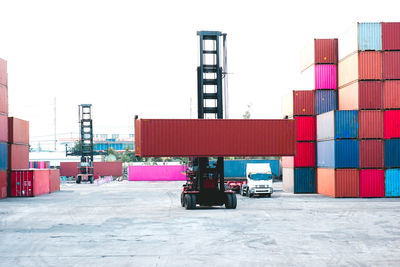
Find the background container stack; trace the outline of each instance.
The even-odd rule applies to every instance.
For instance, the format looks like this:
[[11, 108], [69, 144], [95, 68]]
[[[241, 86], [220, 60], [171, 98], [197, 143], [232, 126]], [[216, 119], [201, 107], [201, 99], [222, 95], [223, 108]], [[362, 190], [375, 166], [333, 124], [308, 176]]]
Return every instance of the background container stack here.
[[29, 168], [43, 169], [47, 169], [50, 168], [50, 161], [30, 161], [29, 164]]
[[383, 67], [383, 98], [384, 120], [384, 146], [385, 156], [384, 160], [385, 174], [385, 197], [400, 197], [400, 23], [381, 23], [382, 33]]
[[24, 169], [29, 169], [29, 122], [19, 119], [12, 117], [8, 117], [8, 133], [9, 139], [8, 150], [8, 154], [9, 158], [8, 165], [9, 170]]
[[293, 117], [297, 122], [297, 155], [294, 157], [282, 157], [282, 165], [283, 187], [285, 191], [296, 193], [315, 193], [316, 191], [316, 130], [316, 114], [337, 109], [337, 73], [338, 51], [338, 39], [315, 39], [310, 45], [303, 50], [301, 58], [301, 66], [302, 76], [300, 88], [305, 89], [304, 91], [293, 91], [293, 95], [287, 100], [283, 112], [286, 117]]
[[7, 179], [8, 157], [8, 148], [7, 144], [8, 140], [8, 86], [7, 79], [8, 81], [7, 66], [7, 62], [0, 58], [0, 198], [4, 198], [7, 197]]

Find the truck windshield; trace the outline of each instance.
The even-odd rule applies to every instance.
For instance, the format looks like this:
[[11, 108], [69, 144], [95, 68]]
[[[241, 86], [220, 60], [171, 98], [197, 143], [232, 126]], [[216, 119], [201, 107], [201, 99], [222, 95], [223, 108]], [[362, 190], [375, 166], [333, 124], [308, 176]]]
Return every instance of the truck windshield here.
[[261, 173], [254, 173], [256, 174], [251, 174], [251, 178], [249, 179], [256, 180], [270, 180], [272, 179], [272, 175], [271, 174]]

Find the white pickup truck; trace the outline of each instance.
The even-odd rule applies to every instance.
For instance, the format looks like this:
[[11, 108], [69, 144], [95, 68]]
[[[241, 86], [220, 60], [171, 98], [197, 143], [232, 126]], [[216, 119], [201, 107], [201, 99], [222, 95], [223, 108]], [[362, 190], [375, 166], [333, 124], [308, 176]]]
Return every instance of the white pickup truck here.
[[242, 184], [241, 191], [241, 195], [244, 196], [252, 197], [255, 195], [261, 195], [271, 197], [273, 190], [273, 178], [271, 169], [269, 163], [248, 163], [246, 167], [246, 171], [247, 183]]

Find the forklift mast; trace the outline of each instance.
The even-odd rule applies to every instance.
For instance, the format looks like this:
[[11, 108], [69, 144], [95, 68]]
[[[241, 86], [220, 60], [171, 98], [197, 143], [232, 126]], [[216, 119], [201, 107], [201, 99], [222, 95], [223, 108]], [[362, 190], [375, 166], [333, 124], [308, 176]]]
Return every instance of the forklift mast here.
[[93, 128], [91, 114], [91, 104], [82, 104], [80, 105], [79, 106], [79, 118], [80, 130], [80, 134], [81, 158], [81, 162], [93, 162], [94, 149], [93, 148]]

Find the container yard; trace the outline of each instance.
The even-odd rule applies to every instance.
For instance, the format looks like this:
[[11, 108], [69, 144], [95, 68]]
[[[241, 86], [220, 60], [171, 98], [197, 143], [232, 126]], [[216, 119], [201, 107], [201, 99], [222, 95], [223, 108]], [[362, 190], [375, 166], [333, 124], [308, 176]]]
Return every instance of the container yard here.
[[400, 262], [400, 46], [400, 23], [395, 12], [397, 3], [370, 6], [364, 2], [331, 5], [328, 10], [321, 2], [299, 3], [256, 3], [204, 2], [196, 8], [188, 3], [140, 3], [118, 2], [47, 3], [41, 0], [34, 4], [26, 3], [28, 12], [24, 13], [12, 2], [0, 4], [0, 31], [3, 37], [0, 48], [0, 266], [210, 266], [398, 266]]

